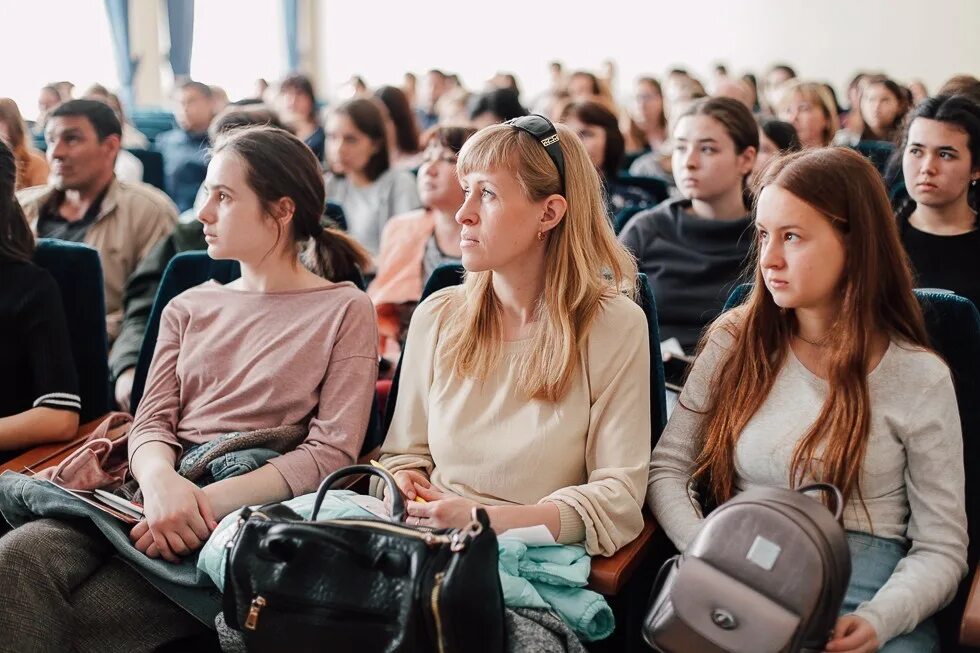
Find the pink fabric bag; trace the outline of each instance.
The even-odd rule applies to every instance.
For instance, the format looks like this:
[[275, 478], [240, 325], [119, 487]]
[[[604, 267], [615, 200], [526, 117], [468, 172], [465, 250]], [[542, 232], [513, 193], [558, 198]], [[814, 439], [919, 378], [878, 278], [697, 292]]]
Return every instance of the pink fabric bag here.
[[128, 472], [128, 435], [133, 419], [128, 413], [114, 412], [108, 415], [78, 448], [56, 467], [43, 470], [37, 473], [36, 477], [49, 480], [65, 488], [77, 490], [92, 490], [97, 489], [114, 490], [122, 485]]

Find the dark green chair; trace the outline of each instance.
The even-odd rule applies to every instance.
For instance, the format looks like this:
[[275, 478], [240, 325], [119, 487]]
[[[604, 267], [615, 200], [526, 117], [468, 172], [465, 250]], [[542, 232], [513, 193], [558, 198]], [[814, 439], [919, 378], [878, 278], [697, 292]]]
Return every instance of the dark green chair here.
[[59, 287], [64, 313], [67, 321], [72, 354], [78, 375], [81, 403], [80, 420], [83, 424], [109, 413], [113, 404], [109, 389], [108, 350], [103, 275], [98, 252], [87, 245], [52, 239], [38, 239], [33, 262], [51, 273]]

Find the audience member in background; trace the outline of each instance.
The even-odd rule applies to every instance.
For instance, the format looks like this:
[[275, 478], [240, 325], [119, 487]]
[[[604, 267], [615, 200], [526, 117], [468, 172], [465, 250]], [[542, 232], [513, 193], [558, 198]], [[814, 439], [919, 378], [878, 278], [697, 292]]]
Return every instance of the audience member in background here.
[[518, 117], [527, 115], [527, 111], [520, 103], [517, 93], [509, 89], [493, 89], [479, 96], [470, 110], [470, 117], [472, 126], [478, 129], [494, 124], [500, 123]]
[[[171, 258], [181, 252], [207, 249], [202, 223], [196, 219], [197, 212], [208, 202], [208, 191], [203, 183], [193, 210], [194, 220], [179, 222], [170, 234], [149, 251], [127, 280], [122, 301], [123, 315], [121, 328], [109, 355], [110, 381], [113, 385], [115, 398], [120, 410], [129, 411], [134, 374], [152, 308], [164, 271]], [[256, 125], [284, 128], [273, 111], [262, 107], [238, 107], [232, 105], [216, 118], [209, 129], [211, 142], [216, 142], [219, 136], [235, 128]]]
[[907, 85], [908, 90], [912, 97], [911, 108], [915, 108], [930, 96], [924, 83], [920, 80], [914, 80]]
[[745, 83], [746, 87], [751, 95], [752, 106], [751, 109], [756, 116], [762, 112], [758, 83], [755, 75], [751, 73], [746, 73], [741, 77], [741, 81]]
[[416, 118], [406, 97], [401, 90], [393, 86], [383, 86], [375, 91], [375, 96], [387, 109], [389, 154], [392, 168], [414, 169], [418, 167], [421, 158], [420, 151], [420, 138]]
[[704, 326], [719, 314], [731, 290], [738, 282], [753, 241], [746, 179], [753, 169], [759, 146], [759, 128], [751, 113], [743, 104], [729, 98], [707, 98], [698, 101], [678, 119], [672, 133], [674, 148], [672, 165], [678, 187], [685, 198], [663, 203], [655, 209], [637, 214], [624, 228], [619, 238], [637, 257], [640, 270], [648, 275], [657, 303], [661, 337], [665, 340], [675, 337], [685, 351], [694, 350]]
[[[147, 556], [177, 562], [197, 550], [223, 516], [248, 505], [276, 502], [316, 490], [326, 475], [356, 461], [368, 425], [377, 373], [376, 329], [371, 301], [352, 284], [323, 278], [345, 278], [367, 255], [348, 238], [318, 224], [324, 201], [320, 164], [302, 141], [282, 130], [261, 127], [238, 131], [217, 142], [208, 170], [209, 199], [199, 216], [208, 235], [208, 253], [214, 258], [240, 261], [243, 276], [225, 286], [210, 281], [180, 294], [165, 309], [144, 397], [128, 435], [130, 472], [142, 490], [145, 518], [130, 530], [131, 545]], [[75, 520], [43, 519], [21, 525], [0, 537], [0, 586], [24, 599], [0, 604], [0, 625], [6, 649], [26, 651], [150, 651], [177, 640], [210, 632], [120, 558], [107, 537]], [[200, 488], [176, 472], [180, 454], [228, 434], [299, 425], [306, 434], [299, 444], [279, 455], [243, 456], [246, 469]], [[296, 255], [305, 246], [303, 266]]]
[[415, 106], [417, 102], [417, 78], [415, 74], [409, 71], [404, 73], [401, 89], [411, 107]]
[[900, 139], [902, 123], [909, 106], [905, 91], [895, 82], [883, 76], [868, 77], [862, 91], [860, 106], [862, 131], [857, 133], [845, 130], [841, 131], [833, 141], [837, 144], [853, 146], [862, 141], [882, 141], [895, 143]]
[[254, 83], [252, 98], [263, 101], [269, 89], [269, 84], [267, 80], [263, 78], [257, 78]]
[[[121, 181], [133, 183], [142, 182], [144, 169], [143, 163], [133, 154], [125, 149], [126, 145], [122, 144], [118, 153], [114, 167], [116, 178]], [[123, 127], [123, 134], [126, 134], [126, 124], [123, 116], [109, 101], [109, 92], [102, 86], [97, 84], [87, 90], [83, 98], [101, 102], [112, 108]]]
[[803, 148], [822, 147], [831, 144], [839, 127], [837, 111], [834, 101], [821, 84], [810, 82], [792, 82], [783, 87], [783, 93], [778, 102], [777, 113], [780, 119], [793, 125]]
[[779, 155], [799, 151], [802, 147], [797, 136], [796, 131], [792, 124], [772, 118], [758, 119], [760, 132], [760, 145], [753, 172], [760, 173], [772, 158]]
[[99, 84], [94, 84], [84, 94], [85, 98], [104, 102], [111, 107], [122, 125], [122, 137], [121, 144], [122, 148], [143, 149], [149, 148], [149, 141], [147, 137], [127, 120], [122, 106], [118, 96]]
[[53, 85], [57, 90], [60, 98], [63, 103], [74, 99], [74, 91], [75, 85], [69, 81], [60, 81], [53, 84]]
[[[408, 524], [437, 528], [461, 527], [470, 521], [473, 508], [485, 508], [495, 531], [543, 524], [559, 544], [582, 544], [589, 555], [610, 555], [634, 539], [643, 527], [642, 505], [647, 473], [642, 455], [650, 450], [649, 351], [646, 320], [634, 301], [636, 265], [617, 242], [605, 216], [598, 177], [587, 153], [568, 128], [557, 124], [559, 154], [545, 149], [539, 140], [511, 124], [485, 127], [464, 145], [458, 167], [466, 198], [456, 217], [462, 225], [465, 283], [434, 294], [417, 308], [409, 331], [396, 406], [381, 458], [408, 499], [423, 497], [428, 503], [407, 501]], [[523, 637], [508, 628], [508, 651], [536, 651], [555, 635], [536, 638], [545, 627], [531, 623]]]
[[713, 95], [716, 97], [726, 97], [737, 100], [743, 104], [751, 111], [754, 107], [755, 99], [753, 90], [747, 83], [740, 79], [732, 79], [727, 77], [717, 82]]
[[315, 94], [312, 83], [307, 76], [299, 74], [287, 76], [280, 84], [277, 104], [283, 121], [296, 136], [306, 143], [320, 161], [324, 161], [326, 136], [318, 117]]
[[980, 103], [980, 79], [970, 75], [956, 75], [948, 80], [941, 88], [939, 94], [942, 95], [965, 95], [971, 98], [975, 102]]
[[580, 101], [569, 104], [563, 113], [561, 121], [569, 127], [580, 139], [600, 175], [606, 202], [608, 216], [612, 219], [621, 210], [628, 207], [652, 208], [656, 203], [653, 197], [640, 187], [621, 183], [618, 179], [625, 151], [624, 137], [620, 131], [616, 115], [597, 101]]
[[776, 161], [765, 170], [755, 211], [756, 250], [753, 287], [745, 304], [722, 316], [707, 333], [678, 403], [652, 457], [648, 501], [657, 520], [676, 547], [683, 552], [703, 522], [703, 514], [750, 486], [800, 487], [816, 480], [834, 484], [844, 495], [843, 522], [851, 554], [851, 576], [839, 617], [825, 651], [834, 652], [916, 653], [939, 650], [938, 635], [930, 617], [951, 600], [967, 569], [963, 441], [950, 369], [932, 351], [880, 175], [863, 155], [844, 147], [803, 151]]
[[424, 283], [435, 269], [442, 265], [461, 262], [460, 238], [461, 226], [456, 220], [456, 214], [465, 199], [456, 172], [457, 156], [463, 144], [476, 130], [466, 127], [437, 127], [427, 135], [428, 141], [417, 177], [419, 196], [424, 208], [394, 217], [385, 226], [377, 259], [377, 274], [367, 290], [378, 311], [381, 355], [394, 363], [397, 359], [412, 312], [421, 295]]
[[770, 68], [765, 77], [764, 91], [766, 102], [770, 111], [776, 113], [779, 102], [783, 92], [783, 87], [789, 83], [797, 77], [796, 73], [793, 68], [785, 64], [775, 64]]
[[339, 203], [344, 209], [349, 233], [374, 256], [379, 250], [381, 233], [385, 224], [391, 217], [420, 207], [415, 178], [409, 171], [391, 169], [386, 125], [382, 108], [377, 100], [361, 98], [342, 103], [328, 115], [327, 146], [329, 170], [326, 179], [327, 199]]
[[146, 184], [119, 181], [114, 174], [114, 163], [120, 147], [121, 126], [114, 112], [104, 103], [88, 100], [74, 100], [58, 106], [50, 115], [46, 125], [47, 157], [51, 168], [48, 185], [23, 190], [17, 195], [36, 235], [84, 243], [99, 251], [103, 271], [109, 339], [111, 343], [118, 333], [122, 317], [122, 295], [125, 283], [143, 257], [174, 228], [177, 217], [176, 209], [164, 193]]
[[34, 149], [32, 141], [28, 139], [28, 132], [18, 107], [11, 98], [0, 98], [0, 142], [4, 143], [13, 153], [16, 163], [16, 176], [15, 189], [20, 190], [24, 188], [46, 184], [49, 168], [43, 155]]
[[567, 84], [567, 91], [573, 101], [590, 100], [595, 100], [602, 95], [602, 89], [598, 77], [594, 74], [587, 71], [580, 70], [574, 72], [569, 76]]
[[420, 128], [424, 131], [437, 124], [439, 120], [438, 102], [449, 89], [449, 85], [445, 73], [436, 69], [431, 69], [424, 75], [420, 102], [416, 112]]
[[214, 85], [209, 86], [212, 92], [212, 114], [216, 115], [225, 109], [230, 104], [230, 100], [227, 93], [224, 88]]
[[635, 86], [634, 101], [631, 107], [630, 114], [634, 122], [642, 132], [644, 136], [643, 148], [648, 148], [654, 152], [658, 152], [668, 139], [667, 122], [664, 107], [664, 100], [662, 88], [658, 80], [648, 76], [637, 79]]
[[177, 88], [177, 102], [175, 114], [179, 128], [158, 134], [153, 147], [163, 155], [166, 187], [168, 193], [181, 212], [192, 206], [199, 187], [205, 178], [207, 166], [206, 158], [209, 145], [207, 130], [213, 116], [212, 91], [208, 85], [194, 81], [185, 81]]
[[49, 113], [62, 102], [58, 89], [51, 85], [46, 85], [40, 89], [37, 102], [38, 114], [33, 126], [33, 132], [39, 136], [43, 136], [44, 132], [44, 126]]
[[[0, 451], [16, 450], [47, 442], [63, 441], [74, 437], [79, 424], [80, 399], [77, 376], [73, 361], [68, 329], [57, 284], [49, 273], [31, 262], [34, 255], [34, 238], [14, 193], [17, 165], [14, 153], [0, 140], [0, 279], [0, 341], [3, 345], [0, 349]], [[0, 454], [0, 461], [10, 456]]]
[[910, 199], [897, 212], [899, 231], [913, 268], [918, 286], [951, 290], [969, 299], [980, 309], [980, 233], [977, 214], [980, 203], [980, 106], [965, 96], [937, 96], [926, 100], [913, 111], [905, 137], [903, 157], [903, 172]]

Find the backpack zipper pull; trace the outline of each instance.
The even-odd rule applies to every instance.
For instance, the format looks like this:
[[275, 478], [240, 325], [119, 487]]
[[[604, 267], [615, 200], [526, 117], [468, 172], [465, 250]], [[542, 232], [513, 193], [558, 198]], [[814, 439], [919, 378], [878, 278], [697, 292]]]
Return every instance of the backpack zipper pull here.
[[244, 628], [247, 630], [253, 631], [257, 628], [257, 623], [261, 609], [266, 606], [267, 602], [265, 598], [258, 594], [251, 602], [249, 611], [244, 624]]

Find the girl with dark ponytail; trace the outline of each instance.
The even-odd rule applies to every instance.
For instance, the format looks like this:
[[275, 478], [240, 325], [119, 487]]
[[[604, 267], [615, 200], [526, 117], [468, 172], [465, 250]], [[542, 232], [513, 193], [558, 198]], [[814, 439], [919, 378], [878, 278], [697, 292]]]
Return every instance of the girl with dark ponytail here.
[[12, 150], [0, 142], [0, 416], [0, 462], [10, 457], [9, 452], [44, 443], [68, 440], [75, 435], [79, 422], [80, 403], [77, 374], [73, 363], [67, 326], [57, 285], [48, 271], [33, 264], [35, 240], [14, 193], [17, 174], [16, 158]]
[[[357, 460], [367, 429], [377, 375], [377, 331], [373, 306], [366, 294], [347, 281], [367, 259], [363, 250], [342, 233], [320, 226], [325, 192], [316, 157], [297, 137], [273, 127], [245, 127], [218, 138], [204, 184], [208, 197], [199, 214], [211, 258], [238, 260], [243, 276], [226, 286], [210, 281], [178, 295], [165, 308], [144, 394], [128, 434], [130, 472], [142, 489], [144, 518], [130, 532], [131, 545], [110, 544], [100, 532], [54, 518], [27, 522], [0, 538], [0, 586], [31, 596], [31, 601], [0, 605], [0, 631], [10, 635], [5, 645], [17, 650], [151, 650], [171, 641], [208, 633], [202, 624], [160, 594], [143, 576], [115, 558], [117, 546], [176, 563], [196, 552], [224, 516], [244, 506], [280, 501], [314, 491], [328, 474]], [[182, 454], [228, 435], [255, 432], [275, 433], [273, 457], [246, 455], [240, 460], [249, 471], [200, 487], [175, 471]], [[92, 631], [100, 634], [97, 647], [85, 638]]]

